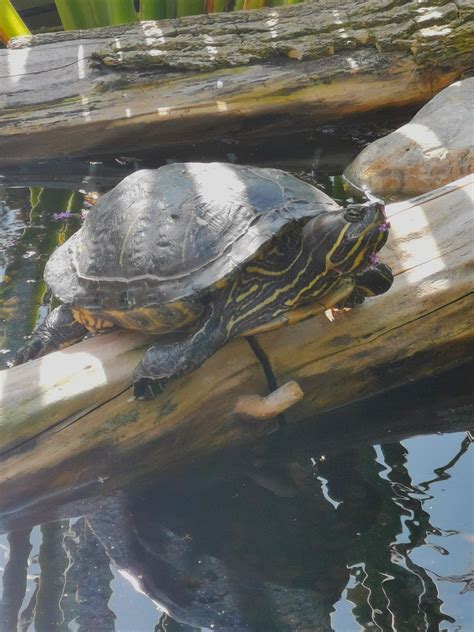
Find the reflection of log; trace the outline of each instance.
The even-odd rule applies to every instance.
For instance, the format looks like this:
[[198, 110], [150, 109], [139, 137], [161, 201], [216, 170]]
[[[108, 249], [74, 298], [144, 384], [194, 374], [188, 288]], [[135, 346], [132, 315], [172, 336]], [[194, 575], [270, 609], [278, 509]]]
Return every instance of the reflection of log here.
[[[0, 473], [0, 510], [69, 490], [82, 494], [111, 488], [131, 478], [132, 473], [127, 466], [142, 448], [149, 450], [150, 459], [133, 463], [134, 476], [150, 470], [164, 471], [224, 447], [234, 446], [266, 433], [273, 422], [244, 422], [235, 412], [236, 403], [242, 395], [266, 394], [266, 380], [255, 356], [243, 338], [231, 342], [193, 374], [173, 382], [154, 402], [130, 402], [129, 382], [133, 366], [144, 351], [145, 337], [129, 333], [109, 333], [2, 374], [5, 420], [2, 431], [3, 466]], [[391, 292], [351, 311], [337, 314], [335, 324], [321, 317], [257, 337], [261, 347], [265, 350], [280, 384], [295, 378], [306, 396], [285, 414], [289, 422], [293, 424], [320, 411], [342, 405], [464, 362], [474, 346], [473, 307], [470, 285], [474, 258], [469, 230], [472, 206], [466, 178], [414, 201], [391, 205], [388, 210], [392, 225], [392, 236], [383, 256], [393, 267], [397, 277]]]
[[30, 543], [30, 530], [20, 530], [11, 532], [8, 536], [9, 550], [9, 557], [4, 569], [2, 581], [3, 585], [2, 594], [0, 602], [0, 631], [16, 630], [20, 609], [26, 594], [27, 583], [28, 561], [32, 547]]
[[239, 12], [190, 17], [174, 21], [150, 22], [90, 31], [40, 35], [10, 45], [21, 50], [0, 51], [4, 108], [0, 116], [0, 155], [3, 163], [47, 157], [134, 150], [228, 136], [234, 140], [257, 133], [277, 133], [297, 122], [299, 128], [385, 107], [423, 102], [461, 75], [471, 64], [472, 37], [469, 26], [471, 10], [466, 2], [430, 7], [408, 0], [381, 4], [368, 0], [310, 0], [304, 4], [245, 13]]
[[35, 610], [34, 623], [35, 630], [39, 632], [47, 632], [58, 629], [63, 620], [63, 614], [60, 603], [64, 592], [65, 580], [65, 572], [68, 566], [68, 558], [63, 545], [64, 534], [70, 523], [66, 522], [53, 522], [41, 526], [42, 541], [39, 552], [38, 559], [40, 570], [39, 585]]

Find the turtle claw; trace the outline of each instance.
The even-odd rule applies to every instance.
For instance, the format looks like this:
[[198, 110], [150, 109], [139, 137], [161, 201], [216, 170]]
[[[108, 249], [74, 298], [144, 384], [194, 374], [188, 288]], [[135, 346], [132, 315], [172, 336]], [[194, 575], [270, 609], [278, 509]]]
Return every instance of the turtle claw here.
[[42, 342], [38, 338], [34, 338], [29, 342], [21, 348], [18, 351], [13, 358], [10, 366], [15, 367], [21, 365], [42, 355], [43, 346]]
[[145, 400], [149, 401], [153, 399], [164, 390], [163, 384], [157, 380], [152, 380], [148, 378], [141, 378], [133, 383], [133, 399], [138, 400]]

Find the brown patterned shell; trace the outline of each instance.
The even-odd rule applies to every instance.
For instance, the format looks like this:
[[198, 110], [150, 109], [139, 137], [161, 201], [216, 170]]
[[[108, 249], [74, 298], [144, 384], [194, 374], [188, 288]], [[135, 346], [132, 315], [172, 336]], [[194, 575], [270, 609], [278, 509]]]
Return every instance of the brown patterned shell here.
[[319, 213], [339, 209], [338, 205], [321, 191], [283, 171], [218, 163], [179, 163], [164, 166], [156, 170], [143, 170], [131, 174], [101, 198], [88, 215], [82, 228], [54, 253], [46, 265], [45, 280], [60, 300], [89, 310], [130, 309], [158, 305], [194, 297], [230, 275], [258, 252], [264, 244], [292, 222], [311, 218]]

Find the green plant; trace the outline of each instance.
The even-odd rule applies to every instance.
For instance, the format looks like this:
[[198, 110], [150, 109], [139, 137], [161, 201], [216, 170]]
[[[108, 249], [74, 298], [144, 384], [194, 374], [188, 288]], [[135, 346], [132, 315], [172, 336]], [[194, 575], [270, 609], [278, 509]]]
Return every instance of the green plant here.
[[200, 14], [205, 13], [205, 5], [204, 0], [176, 0], [176, 17], [181, 17], [189, 15], [196, 15]]
[[133, 0], [55, 0], [56, 6], [65, 30], [84, 28], [90, 28], [127, 23], [137, 21], [138, 19]]
[[31, 34], [29, 30], [9, 0], [0, 0], [0, 40], [6, 45], [12, 37], [22, 36]]
[[[140, 0], [138, 4], [132, 0], [54, 0], [63, 26], [64, 30], [83, 29], [128, 23], [140, 20], [157, 20], [224, 11], [226, 4], [226, 0]], [[0, 0], [0, 40], [6, 44], [11, 37], [31, 34], [9, 0]], [[234, 10], [246, 10], [257, 9], [267, 6], [277, 6], [297, 3], [304, 0], [236, 0]]]
[[140, 10], [139, 15], [141, 20], [156, 19], [167, 19], [176, 17], [176, 0], [141, 0], [140, 5]]

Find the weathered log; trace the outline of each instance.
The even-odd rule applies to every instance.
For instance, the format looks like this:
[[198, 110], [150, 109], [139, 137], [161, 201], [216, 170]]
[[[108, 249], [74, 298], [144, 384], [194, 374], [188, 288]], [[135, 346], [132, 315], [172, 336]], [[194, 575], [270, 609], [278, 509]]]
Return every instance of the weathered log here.
[[[151, 485], [156, 490], [165, 490], [168, 495], [197, 492], [226, 480], [249, 477], [257, 482], [266, 475], [268, 485], [268, 473], [294, 462], [307, 464], [328, 454], [333, 457], [348, 451], [377, 444], [392, 443], [423, 435], [467, 432], [467, 436], [474, 440], [474, 407], [471, 384], [465, 379], [474, 369], [472, 361], [445, 372], [440, 376], [432, 376], [398, 388], [373, 398], [317, 415], [317, 424], [310, 420], [298, 427], [298, 432], [273, 435], [273, 440], [261, 440], [238, 449], [230, 449], [198, 460], [189, 467], [179, 466], [166, 472], [166, 476], [138, 481], [140, 490]], [[101, 511], [103, 496], [99, 491], [99, 497], [87, 496], [68, 503], [68, 494], [53, 496], [0, 516], [0, 532], [22, 529], [29, 526]]]
[[[174, 467], [262, 436], [276, 426], [274, 422], [242, 420], [242, 397], [269, 393], [262, 367], [245, 339], [234, 339], [193, 374], [170, 383], [159, 397], [151, 402], [131, 401], [130, 379], [133, 366], [141, 356], [148, 339], [137, 334], [118, 332], [100, 336], [0, 374], [4, 413], [0, 449], [0, 513], [56, 495], [81, 496], [115, 488], [134, 477], [149, 472], [164, 473]], [[323, 411], [343, 405], [465, 362], [474, 349], [472, 282], [474, 255], [472, 248], [472, 181], [466, 178], [414, 200], [387, 207], [392, 226], [391, 237], [383, 253], [396, 275], [392, 291], [351, 311], [336, 313], [335, 323], [321, 317], [257, 336], [280, 385], [294, 379], [303, 389], [305, 397], [285, 413], [290, 426]]]
[[33, 36], [13, 41], [9, 50], [0, 51], [2, 90], [0, 105], [0, 160], [4, 163], [50, 157], [122, 152], [124, 147], [132, 151], [228, 137], [232, 140], [253, 136], [267, 137], [297, 124], [299, 129], [382, 108], [426, 102], [438, 91], [455, 80], [472, 65], [472, 6], [463, 0], [441, 3], [437, 0], [422, 5], [416, 0], [378, 1], [368, 0], [312, 0], [298, 5], [270, 8], [258, 11], [215, 14], [158, 22], [151, 21], [119, 27]]

